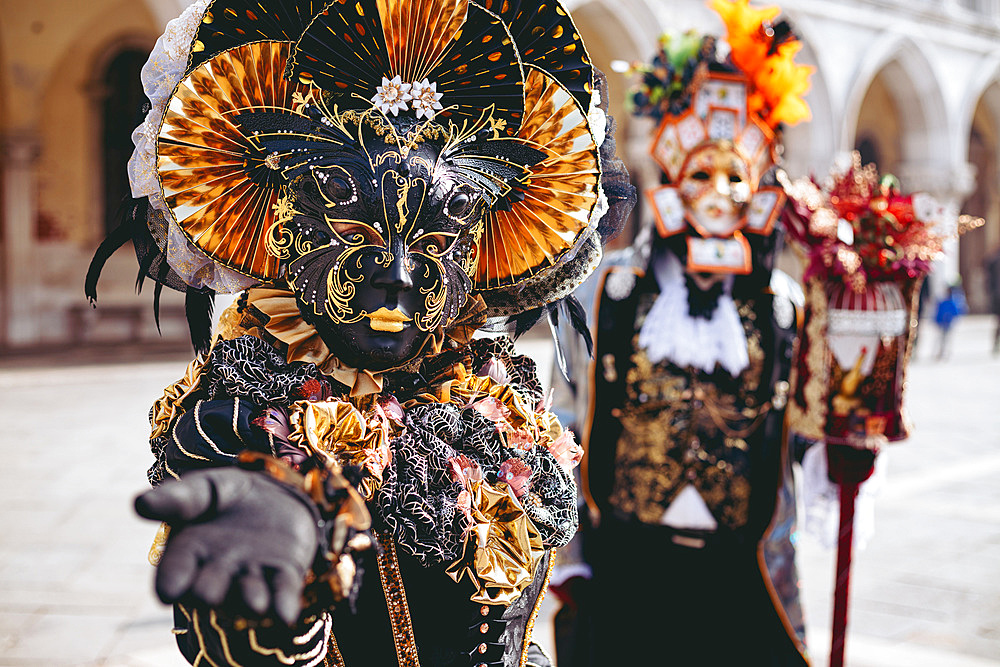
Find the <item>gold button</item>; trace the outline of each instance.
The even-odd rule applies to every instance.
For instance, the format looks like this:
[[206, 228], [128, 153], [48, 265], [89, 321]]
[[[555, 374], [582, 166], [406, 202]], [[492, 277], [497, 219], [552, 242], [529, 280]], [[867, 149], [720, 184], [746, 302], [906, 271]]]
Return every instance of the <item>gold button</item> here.
[[484, 654], [487, 650], [487, 646], [485, 643], [481, 643], [478, 647], [477, 649], [480, 654]]
[[481, 615], [486, 617], [489, 613], [489, 608], [487, 605], [483, 605], [480, 610]]
[[483, 634], [487, 633], [489, 628], [489, 624], [485, 622], [481, 624], [480, 628], [480, 632]]

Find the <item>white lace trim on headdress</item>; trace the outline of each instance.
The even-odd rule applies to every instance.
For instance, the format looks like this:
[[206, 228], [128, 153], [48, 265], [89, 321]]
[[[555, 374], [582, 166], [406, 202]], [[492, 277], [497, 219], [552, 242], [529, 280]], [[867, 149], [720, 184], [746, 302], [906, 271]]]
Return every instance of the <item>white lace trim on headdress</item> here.
[[144, 91], [152, 106], [144, 121], [133, 131], [132, 140], [136, 147], [128, 165], [129, 180], [134, 198], [148, 197], [154, 208], [166, 210], [157, 177], [156, 139], [166, 106], [176, 86], [183, 78], [190, 53], [190, 46], [204, 15], [210, 0], [196, 0], [179, 17], [168, 22], [164, 33], [156, 42], [147, 61], [142, 69], [141, 75]]
[[692, 317], [689, 313], [688, 292], [680, 262], [672, 252], [661, 252], [654, 260], [653, 268], [660, 292], [644, 322], [639, 337], [639, 347], [644, 349], [651, 362], [658, 363], [667, 360], [679, 366], [689, 366], [711, 373], [717, 364], [735, 377], [750, 365], [746, 337], [735, 303], [730, 294], [733, 277], [727, 277], [724, 282], [723, 293], [719, 296], [717, 306], [710, 319]]
[[219, 293], [237, 292], [258, 282], [216, 262], [200, 251], [185, 237], [171, 217], [160, 187], [157, 170], [156, 141], [164, 113], [177, 84], [183, 79], [190, 55], [190, 46], [211, 0], [196, 0], [178, 17], [167, 24], [164, 34], [157, 41], [140, 73], [144, 91], [150, 102], [151, 107], [144, 120], [133, 132], [132, 137], [135, 149], [128, 163], [128, 174], [133, 198], [148, 197], [151, 207], [156, 210], [150, 214], [169, 220], [165, 252], [168, 264], [183, 281], [195, 288], [209, 288]]
[[209, 288], [220, 294], [229, 294], [238, 292], [260, 282], [256, 279], [245, 276], [216, 262], [199, 250], [188, 239], [171, 218], [168, 223], [168, 231], [166, 252], [167, 262], [177, 275], [187, 284], [198, 289]]
[[596, 89], [592, 93], [592, 97], [588, 114], [588, 122], [595, 139], [596, 146], [599, 148], [603, 145], [606, 139], [607, 125], [607, 115], [605, 111], [600, 108], [601, 100], [600, 92]]

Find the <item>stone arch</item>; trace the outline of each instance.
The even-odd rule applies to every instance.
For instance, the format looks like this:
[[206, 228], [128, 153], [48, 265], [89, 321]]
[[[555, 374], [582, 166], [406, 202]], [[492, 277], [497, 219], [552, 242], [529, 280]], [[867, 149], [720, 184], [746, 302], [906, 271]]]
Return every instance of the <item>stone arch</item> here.
[[89, 72], [90, 80], [86, 87], [89, 93], [90, 134], [95, 164], [91, 183], [94, 205], [93, 227], [109, 233], [117, 224], [114, 218], [122, 199], [129, 191], [125, 166], [133, 150], [131, 132], [142, 121], [143, 109], [148, 103], [142, 88], [140, 71], [147, 58], [155, 38], [147, 32], [126, 31], [104, 41], [95, 51]]
[[960, 102], [957, 123], [958, 132], [963, 136], [967, 135], [971, 130], [975, 113], [990, 89], [1000, 81], [1000, 56], [991, 55], [983, 60], [977, 67], [970, 83], [966, 89], [965, 94]]
[[950, 175], [942, 180], [940, 176], [955, 173], [953, 139], [946, 106], [936, 73], [930, 61], [916, 43], [904, 36], [891, 35], [875, 43], [859, 66], [854, 78], [855, 83], [847, 98], [841, 131], [841, 150], [852, 150], [858, 139], [858, 124], [871, 97], [882, 97], [890, 103], [897, 123], [896, 136], [888, 138], [895, 146], [894, 164], [880, 164], [881, 169], [894, 171], [904, 178], [907, 189], [926, 189], [950, 196], [955, 186]]
[[968, 232], [959, 239], [959, 270], [971, 310], [975, 312], [986, 312], [989, 308], [989, 294], [983, 262], [986, 256], [1000, 246], [1000, 78], [995, 70], [993, 79], [980, 93], [977, 102], [962, 123], [967, 128], [968, 146], [967, 160], [975, 168], [977, 176], [976, 185], [963, 205], [963, 212], [983, 218], [986, 222], [983, 227]]
[[45, 83], [39, 127], [43, 128], [39, 198], [40, 217], [51, 216], [68, 241], [87, 247], [104, 236], [104, 199], [102, 169], [103, 148], [100, 107], [108, 88], [100, 79], [114, 58], [125, 50], [149, 51], [155, 39], [149, 24], [149, 17], [144, 8], [135, 7], [123, 12], [128, 3], [109, 6], [106, 14], [95, 18], [94, 24], [81, 30], [75, 40], [68, 45]]
[[[608, 100], [611, 114], [617, 123], [616, 139], [618, 155], [626, 162], [635, 183], [640, 189], [651, 186], [658, 178], [658, 172], [648, 155], [648, 148], [652, 133], [651, 121], [632, 117], [625, 107], [626, 92], [630, 84], [629, 77], [611, 70], [611, 62], [615, 60], [631, 61], [648, 59], [654, 52], [660, 32], [658, 19], [644, 0], [591, 0], [566, 3], [576, 25], [587, 47], [595, 66], [602, 70], [608, 78], [610, 92]], [[630, 223], [619, 237], [619, 244], [629, 244], [637, 231], [635, 221], [643, 219], [642, 207], [639, 203]]]
[[804, 47], [796, 58], [797, 62], [814, 67], [814, 71], [810, 79], [810, 89], [806, 97], [812, 116], [812, 120], [784, 129], [784, 166], [793, 178], [809, 175], [810, 173], [821, 174], [828, 170], [831, 158], [837, 149], [836, 142], [837, 129], [836, 116], [825, 72], [826, 63], [822, 61], [820, 52], [812, 46], [822, 42], [815, 36], [811, 25], [806, 17], [790, 13], [788, 20]]

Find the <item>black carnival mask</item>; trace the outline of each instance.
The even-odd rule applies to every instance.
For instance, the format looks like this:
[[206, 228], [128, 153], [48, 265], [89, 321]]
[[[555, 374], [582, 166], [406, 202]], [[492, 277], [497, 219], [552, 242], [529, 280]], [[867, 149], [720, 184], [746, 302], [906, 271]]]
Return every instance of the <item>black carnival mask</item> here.
[[[594, 92], [594, 71], [573, 22], [558, 2], [537, 4], [514, 0], [362, 0], [350, 3], [315, 3], [310, 0], [213, 0], [193, 36], [187, 66], [170, 95], [160, 102], [163, 110], [150, 159], [160, 187], [147, 223], [155, 238], [171, 238], [159, 282], [215, 284], [212, 272], [245, 278], [241, 286], [260, 284], [293, 290], [303, 316], [344, 361], [368, 369], [394, 368], [417, 355], [459, 315], [471, 295], [481, 297], [491, 315], [509, 316], [562, 299], [596, 267], [609, 228], [600, 224], [607, 207], [600, 185], [606, 117]], [[185, 271], [199, 252], [213, 262], [197, 277]]]

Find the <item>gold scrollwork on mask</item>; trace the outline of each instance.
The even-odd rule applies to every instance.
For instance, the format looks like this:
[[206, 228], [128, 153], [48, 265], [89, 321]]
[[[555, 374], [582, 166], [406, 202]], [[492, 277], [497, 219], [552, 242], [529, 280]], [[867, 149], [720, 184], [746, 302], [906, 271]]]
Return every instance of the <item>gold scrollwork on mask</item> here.
[[430, 287], [422, 288], [418, 291], [425, 296], [425, 313], [415, 315], [415, 323], [419, 329], [426, 332], [431, 331], [440, 324], [443, 310], [446, 303], [447, 287], [441, 277], [445, 275], [445, 269], [442, 263], [434, 257], [427, 255], [423, 255], [431, 263], [437, 267], [439, 279]]
[[[366, 246], [358, 246], [347, 250], [338, 257], [333, 270], [328, 273], [326, 285], [327, 295], [326, 313], [336, 322], [343, 324], [347, 324], [359, 321], [363, 317], [363, 313], [356, 313], [350, 304], [356, 293], [356, 286], [364, 280], [364, 274], [361, 270], [360, 259], [360, 252]], [[360, 274], [356, 277], [352, 277], [348, 271], [349, 262], [353, 257]]]

